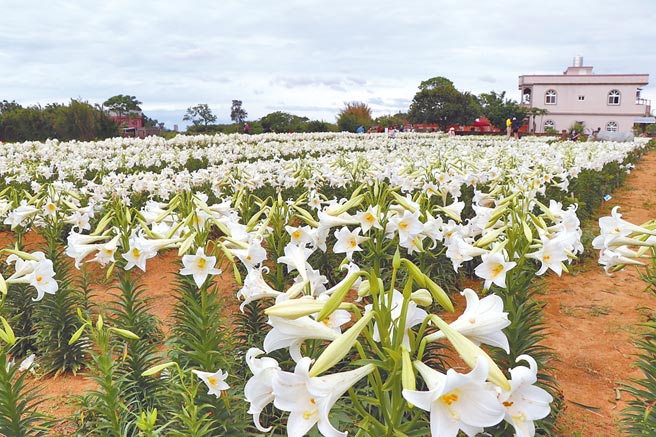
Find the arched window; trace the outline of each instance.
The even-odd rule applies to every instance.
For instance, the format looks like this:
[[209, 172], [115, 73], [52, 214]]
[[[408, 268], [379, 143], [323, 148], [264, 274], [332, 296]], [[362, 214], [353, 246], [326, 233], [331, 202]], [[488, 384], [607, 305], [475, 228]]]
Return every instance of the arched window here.
[[553, 130], [555, 130], [556, 126], [554, 121], [550, 119], [544, 121], [544, 131]]
[[609, 92], [608, 97], [608, 105], [619, 105], [620, 103], [621, 94], [618, 90], [614, 89]]
[[613, 121], [609, 121], [606, 125], [606, 131], [613, 132], [617, 132], [618, 130], [618, 126], [617, 122]]
[[525, 104], [530, 104], [531, 102], [531, 89], [529, 88], [525, 88], [523, 91], [522, 99], [522, 103]]
[[551, 89], [546, 91], [545, 96], [545, 104], [549, 104], [554, 105], [557, 103], [557, 95], [555, 90]]

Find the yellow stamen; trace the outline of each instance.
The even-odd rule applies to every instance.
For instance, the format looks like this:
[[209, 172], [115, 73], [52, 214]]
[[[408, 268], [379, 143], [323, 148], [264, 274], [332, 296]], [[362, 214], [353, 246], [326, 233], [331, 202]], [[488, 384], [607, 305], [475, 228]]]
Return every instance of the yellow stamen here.
[[458, 401], [458, 395], [454, 393], [448, 393], [450, 394], [443, 395], [440, 399], [449, 406]]

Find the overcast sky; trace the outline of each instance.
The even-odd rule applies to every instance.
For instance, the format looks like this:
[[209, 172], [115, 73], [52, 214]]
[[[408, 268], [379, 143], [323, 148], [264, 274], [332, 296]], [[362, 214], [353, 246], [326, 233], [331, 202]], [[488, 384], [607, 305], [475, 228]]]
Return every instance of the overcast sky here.
[[577, 54], [583, 56], [584, 65], [593, 66], [595, 74], [648, 73], [652, 82], [642, 93], [656, 105], [656, 0], [559, 0], [541, 1], [415, 0], [399, 1], [203, 0], [174, 1], [134, 0], [73, 1], [59, 0], [0, 0], [0, 98], [26, 105], [66, 102], [73, 98], [99, 104], [117, 93], [137, 96], [145, 113], [172, 128], [175, 123], [184, 128], [183, 115], [188, 107], [207, 102], [220, 122], [229, 122], [231, 100], [241, 99], [251, 121], [278, 110], [331, 122], [347, 101], [367, 102], [375, 116], [406, 111], [421, 81], [441, 75], [453, 81], [457, 89], [477, 94], [496, 90], [519, 102], [518, 75], [563, 72]]

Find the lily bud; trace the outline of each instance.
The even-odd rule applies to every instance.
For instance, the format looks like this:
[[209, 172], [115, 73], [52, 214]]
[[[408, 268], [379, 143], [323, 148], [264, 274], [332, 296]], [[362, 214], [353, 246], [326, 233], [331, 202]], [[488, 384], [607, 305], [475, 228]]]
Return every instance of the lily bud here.
[[522, 221], [523, 233], [529, 243], [532, 241], [533, 237], [532, 232], [526, 221]]
[[454, 312], [454, 308], [452, 303], [450, 299], [444, 290], [436, 283], [426, 276], [426, 287], [430, 292], [433, 298], [445, 309], [450, 312]]
[[364, 197], [364, 194], [360, 194], [349, 200], [343, 204], [328, 208], [326, 211], [327, 214], [333, 216], [338, 216], [343, 213], [347, 212], [350, 209], [359, 205], [362, 201]]
[[498, 386], [507, 391], [511, 389], [510, 383], [494, 361], [480, 347], [476, 346], [473, 342], [463, 335], [449, 326], [446, 322], [436, 315], [432, 315], [431, 319], [444, 334], [458, 352], [460, 356], [467, 364], [472, 369], [476, 366], [477, 358], [480, 357], [488, 362], [489, 367], [488, 380]]
[[401, 376], [403, 389], [410, 390], [416, 390], [416, 380], [414, 372], [413, 367], [408, 350], [404, 347], [402, 347], [402, 374]]
[[509, 226], [505, 225], [500, 228], [494, 230], [487, 233], [481, 238], [474, 243], [474, 247], [483, 247], [494, 242]]
[[410, 299], [420, 306], [427, 307], [433, 303], [433, 299], [431, 293], [427, 289], [423, 288], [417, 290], [411, 294]]
[[317, 321], [321, 321], [334, 312], [340, 305], [343, 301], [351, 287], [360, 276], [366, 273], [360, 271], [352, 274], [333, 288], [332, 294], [325, 304], [325, 305], [319, 313], [317, 317]]
[[507, 206], [504, 204], [500, 206], [498, 206], [492, 211], [489, 219], [485, 226], [485, 229], [489, 228], [495, 225], [499, 219], [505, 215], [507, 210]]
[[0, 320], [3, 326], [3, 329], [0, 329], [0, 338], [6, 342], [10, 346], [14, 345], [16, 341], [15, 335], [11, 327], [8, 323], [5, 318], [0, 316]]
[[394, 269], [398, 269], [399, 268], [401, 263], [400, 252], [400, 251], [397, 245], [397, 247], [394, 256], [393, 255], [392, 265]]
[[140, 337], [131, 331], [124, 329], [116, 328], [113, 327], [108, 330], [116, 333], [120, 336], [124, 338], [129, 339], [138, 340]]
[[173, 362], [170, 362], [158, 365], [157, 365], [146, 370], [147, 371], [142, 372], [141, 376], [150, 376], [158, 373], [167, 368], [177, 365], [177, 363]]
[[[318, 301], [312, 298], [301, 298], [299, 299], [290, 299], [279, 302], [269, 308], [265, 309], [264, 313], [269, 316], [273, 316], [288, 319], [295, 319], [312, 314], [316, 313], [322, 310], [326, 303], [325, 301]], [[338, 309], [348, 309], [350, 304], [344, 303], [339, 305]]]
[[408, 202], [405, 198], [394, 191], [390, 191], [390, 193], [394, 198], [396, 202], [412, 213], [416, 213], [416, 208], [409, 203]]
[[81, 336], [88, 325], [89, 324], [85, 323], [75, 332], [71, 338], [68, 343], [70, 345], [74, 344]]
[[357, 291], [358, 297], [364, 297], [370, 294], [370, 284], [369, 280], [363, 280], [360, 284]]
[[411, 277], [420, 287], [426, 287], [426, 275], [420, 270], [418, 266], [417, 266], [409, 260], [405, 258], [401, 259], [401, 261], [405, 266], [408, 270]]
[[330, 369], [336, 364], [345, 356], [346, 356], [357, 340], [357, 338], [364, 327], [370, 322], [376, 312], [372, 311], [367, 313], [357, 322], [350, 328], [342, 334], [328, 346], [318, 358], [308, 373], [310, 377], [316, 376]]
[[178, 251], [178, 256], [181, 256], [185, 254], [189, 249], [193, 243], [195, 239], [196, 235], [196, 232], [192, 232], [181, 244]]

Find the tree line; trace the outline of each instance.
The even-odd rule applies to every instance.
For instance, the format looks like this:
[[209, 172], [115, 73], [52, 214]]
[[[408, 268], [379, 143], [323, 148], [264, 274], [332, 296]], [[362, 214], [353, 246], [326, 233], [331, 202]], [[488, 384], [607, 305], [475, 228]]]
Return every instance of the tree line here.
[[82, 140], [86, 141], [107, 138], [119, 135], [118, 126], [101, 108], [82, 101], [73, 99], [68, 105], [56, 103], [49, 104], [44, 107], [37, 105], [24, 107], [14, 101], [10, 102], [6, 100], [0, 101], [0, 140], [13, 142], [32, 141], [43, 141], [56, 138], [63, 141], [76, 140]]
[[[500, 93], [493, 91], [478, 96], [457, 89], [451, 80], [443, 77], [435, 77], [421, 82], [407, 112], [373, 118], [371, 107], [362, 102], [346, 102], [333, 123], [278, 111], [273, 112], [257, 120], [249, 121], [249, 133], [278, 132], [312, 132], [345, 131], [356, 132], [360, 126], [366, 129], [373, 127], [397, 127], [407, 123], [438, 124], [443, 131], [453, 125], [470, 125], [480, 116], [486, 116], [492, 125], [503, 130], [508, 116], [523, 120], [529, 115], [535, 121], [535, 114], [529, 113], [516, 102], [505, 97], [505, 91]], [[65, 141], [102, 139], [119, 135], [119, 127], [108, 112], [121, 116], [137, 113], [143, 116], [144, 126], [155, 126], [159, 123], [143, 114], [140, 106], [141, 102], [133, 96], [119, 94], [110, 98], [101, 105], [92, 105], [84, 101], [72, 99], [68, 105], [53, 103], [43, 107], [39, 105], [24, 107], [15, 102], [1, 101], [0, 106], [0, 140], [9, 141], [45, 140], [49, 138], [55, 138]], [[248, 115], [240, 100], [232, 100], [230, 116], [233, 124], [216, 124], [217, 118], [207, 103], [202, 103], [188, 108], [183, 120], [191, 122], [186, 133], [242, 132]]]
[[116, 115], [120, 117], [135, 114], [143, 118], [143, 125], [147, 127], [159, 125], [157, 120], [151, 119], [141, 112], [141, 102], [133, 96], [119, 94], [108, 99], [101, 105], [92, 105], [87, 102], [74, 99], [68, 104], [51, 103], [45, 106], [35, 105], [25, 107], [14, 101], [10, 102], [6, 100], [0, 101], [0, 141], [16, 142], [29, 141], [43, 141], [56, 138], [63, 141], [77, 140], [88, 141], [108, 138], [118, 136], [121, 127], [110, 115]]
[[[435, 77], [420, 83], [419, 90], [414, 97], [408, 111], [374, 118], [370, 107], [364, 102], [346, 102], [338, 114], [335, 123], [314, 120], [280, 111], [273, 112], [257, 120], [248, 121], [250, 133], [274, 132], [309, 132], [342, 131], [356, 132], [360, 127], [367, 129], [371, 127], [398, 127], [407, 123], [438, 124], [443, 131], [453, 125], [471, 125], [478, 117], [485, 116], [493, 126], [505, 131], [506, 119], [514, 117], [522, 121], [530, 115], [534, 119], [536, 114], [531, 114], [516, 102], [505, 97], [505, 91], [500, 93], [493, 91], [478, 96], [457, 90], [452, 81], [443, 77]], [[233, 100], [231, 110], [232, 124], [214, 124], [217, 118], [207, 104], [201, 104], [188, 108], [184, 120], [193, 122], [186, 131], [192, 133], [201, 133], [222, 132], [229, 133], [240, 132], [248, 116], [240, 100]]]

